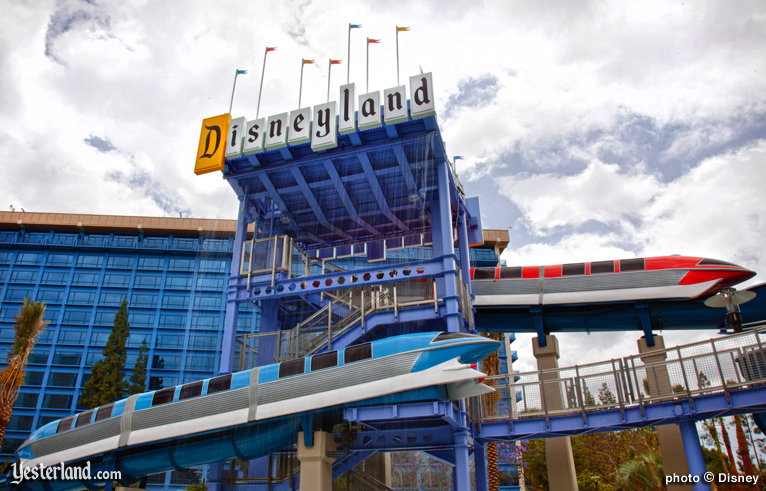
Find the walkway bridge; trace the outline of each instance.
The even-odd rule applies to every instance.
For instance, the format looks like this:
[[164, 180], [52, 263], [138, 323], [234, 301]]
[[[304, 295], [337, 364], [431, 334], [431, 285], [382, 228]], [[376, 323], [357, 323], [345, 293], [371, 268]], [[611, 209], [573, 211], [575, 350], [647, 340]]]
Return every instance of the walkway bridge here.
[[[426, 403], [347, 409], [345, 419], [360, 429], [345, 448], [347, 462], [354, 463], [353, 454], [368, 455], [372, 452], [420, 449], [454, 464], [456, 489], [470, 489], [470, 476], [461, 474], [460, 462], [466, 462], [471, 451], [476, 462], [477, 476], [485, 475], [484, 446], [487, 442], [556, 437], [674, 424], [680, 427], [690, 471], [697, 476], [705, 472], [698, 435], [694, 423], [708, 418], [753, 413], [758, 424], [764, 431], [763, 418], [757, 414], [766, 410], [766, 322], [750, 324], [745, 332], [667, 349], [597, 363], [490, 377], [484, 382], [496, 387], [496, 393], [470, 400], [463, 407], [442, 403]], [[340, 475], [344, 469], [342, 458], [333, 472]], [[477, 490], [486, 489], [477, 477]]]

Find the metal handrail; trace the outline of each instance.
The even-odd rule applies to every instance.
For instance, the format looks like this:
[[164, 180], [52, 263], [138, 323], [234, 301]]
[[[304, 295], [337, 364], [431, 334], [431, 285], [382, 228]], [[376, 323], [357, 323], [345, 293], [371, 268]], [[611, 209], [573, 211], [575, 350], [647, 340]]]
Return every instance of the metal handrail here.
[[[576, 414], [613, 408], [624, 412], [627, 407], [640, 407], [642, 412], [647, 404], [672, 400], [687, 400], [693, 406], [695, 396], [719, 392], [728, 395], [729, 391], [766, 383], [766, 350], [762, 339], [766, 334], [766, 323], [760, 323], [756, 329], [715, 339], [595, 363], [512, 374], [503, 374], [486, 378], [491, 385], [507, 387], [509, 397], [515, 397], [517, 391], [521, 391], [524, 397], [515, 411], [509, 403], [504, 410], [486, 410], [480, 397], [470, 406], [474, 408], [473, 417], [482, 420], [493, 420], [529, 417], [549, 417], [553, 415]], [[547, 399], [558, 391], [564, 391], [561, 407], [552, 407]], [[661, 361], [644, 362], [648, 357]], [[693, 366], [695, 374], [688, 372]]]

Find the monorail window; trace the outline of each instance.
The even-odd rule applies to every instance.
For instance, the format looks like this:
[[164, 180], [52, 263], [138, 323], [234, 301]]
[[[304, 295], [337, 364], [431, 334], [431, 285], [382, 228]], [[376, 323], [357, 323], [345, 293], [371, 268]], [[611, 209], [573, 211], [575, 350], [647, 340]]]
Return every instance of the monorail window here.
[[153, 396], [152, 402], [152, 406], [160, 405], [171, 402], [173, 400], [175, 391], [175, 387], [169, 387], [171, 388], [162, 389], [155, 392]]
[[585, 275], [585, 263], [571, 263], [569, 264], [564, 264], [562, 267], [562, 276], [579, 275]]
[[231, 374], [226, 374], [209, 380], [207, 393], [208, 395], [214, 393], [229, 390], [231, 386]]
[[330, 351], [322, 354], [314, 355], [311, 359], [310, 369], [313, 371], [332, 367], [337, 366], [338, 362], [338, 351]]
[[75, 428], [77, 428], [85, 425], [90, 423], [93, 414], [93, 410], [89, 410], [80, 414], [77, 418], [75, 425]]
[[474, 280], [491, 280], [495, 279], [495, 268], [476, 268], [474, 274]]
[[620, 268], [621, 272], [630, 271], [637, 271], [645, 269], [644, 259], [642, 257], [637, 259], [632, 259], [620, 260]]
[[476, 336], [465, 333], [451, 332], [447, 333], [446, 331], [445, 333], [441, 333], [435, 336], [432, 342], [438, 342], [462, 338], [472, 338]]
[[298, 359], [285, 361], [280, 363], [278, 376], [281, 378], [304, 373], [305, 367], [305, 358], [300, 358]]
[[182, 386], [179, 395], [179, 400], [182, 400], [200, 396], [202, 392], [203, 383], [201, 380], [196, 382], [190, 383]]
[[614, 273], [614, 261], [600, 261], [596, 262], [591, 262], [591, 274]]
[[728, 262], [725, 261], [708, 258], [702, 258], [698, 263], [698, 265], [712, 265], [733, 266], [738, 267], [738, 265]]
[[95, 421], [100, 421], [107, 418], [111, 417], [113, 409], [114, 403], [109, 404], [98, 408]]
[[500, 279], [514, 279], [522, 277], [522, 267], [500, 267]]
[[74, 417], [75, 416], [70, 416], [60, 420], [57, 430], [57, 434], [58, 433], [69, 430], [72, 428], [72, 424]]
[[345, 349], [344, 354], [344, 363], [351, 363], [371, 358], [372, 356], [371, 343], [365, 343], [358, 345], [349, 347]]

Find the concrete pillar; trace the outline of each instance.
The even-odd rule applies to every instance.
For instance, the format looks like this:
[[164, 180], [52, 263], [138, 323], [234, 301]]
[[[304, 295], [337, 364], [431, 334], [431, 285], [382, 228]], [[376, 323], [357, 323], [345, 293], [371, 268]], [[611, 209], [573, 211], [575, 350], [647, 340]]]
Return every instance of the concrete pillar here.
[[334, 436], [330, 433], [319, 431], [315, 431], [313, 435], [313, 447], [306, 447], [304, 443], [304, 434], [302, 431], [298, 433], [298, 442], [297, 457], [300, 463], [300, 491], [332, 491], [332, 464], [336, 458], [328, 457], [327, 453], [335, 450], [335, 445]]
[[699, 482], [694, 483], [693, 488], [696, 491], [711, 491], [710, 483], [706, 483], [703, 477], [706, 471], [704, 459], [696, 427], [694, 421], [690, 420], [686, 420], [678, 424], [682, 438], [689, 468], [691, 474], [699, 477]]
[[[545, 439], [546, 462], [549, 485], [550, 489], [566, 491], [574, 491], [578, 488], [570, 437], [558, 437]], [[537, 361], [538, 370], [554, 369], [558, 367], [559, 349], [557, 339], [554, 335], [546, 335], [546, 346], [540, 347], [537, 336], [532, 340], [533, 353]], [[557, 372], [542, 375], [543, 387], [542, 397], [548, 410], [562, 409], [564, 400], [561, 387], [559, 382], [551, 382], [545, 383], [546, 380], [557, 378]]]
[[[689, 468], [679, 425], [662, 425], [656, 427], [656, 430], [663, 462], [664, 474], [689, 475]], [[668, 395], [673, 393], [669, 374], [666, 365], [661, 365], [654, 367], [646, 368], [648, 390], [651, 396]], [[644, 337], [640, 338], [637, 342], [640, 358], [644, 364], [663, 363], [666, 359], [664, 338], [660, 335], [654, 335], [655, 346], [648, 346]], [[689, 485], [669, 484], [668, 491], [689, 490]]]

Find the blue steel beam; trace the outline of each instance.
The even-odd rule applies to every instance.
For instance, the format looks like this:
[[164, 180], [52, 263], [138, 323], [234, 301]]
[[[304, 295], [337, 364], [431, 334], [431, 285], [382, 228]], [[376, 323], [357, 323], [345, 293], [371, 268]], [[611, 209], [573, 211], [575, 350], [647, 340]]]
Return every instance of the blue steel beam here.
[[391, 210], [371, 164], [368, 156], [366, 152], [358, 152], [357, 157], [363, 169], [372, 192], [383, 214], [385, 215], [402, 230], [408, 230], [408, 228]]
[[639, 406], [625, 407], [621, 412], [619, 408], [557, 416], [552, 415], [547, 418], [530, 418], [482, 422], [477, 438], [487, 440], [510, 440], [534, 438], [543, 438], [601, 432], [666, 424], [675, 424], [688, 419], [699, 420], [722, 416], [751, 413], [766, 410], [766, 387], [762, 386], [732, 391], [726, 393], [722, 392], [693, 397], [693, 405], [688, 398]]
[[396, 159], [409, 193], [413, 193], [417, 192], [415, 180], [413, 174], [402, 145], [394, 145], [393, 149]]
[[309, 204], [312, 210], [320, 223], [337, 234], [347, 239], [353, 239], [353, 237], [344, 231], [340, 229], [331, 223], [329, 221], [322, 210], [313, 193], [307, 184], [299, 168], [292, 168], [291, 173], [298, 184], [304, 197]]
[[[274, 288], [266, 284], [272, 280], [269, 273], [267, 282], [266, 277], [255, 276], [251, 277], [251, 288], [248, 300], [266, 299], [302, 295], [310, 293], [343, 289], [369, 285], [373, 285], [435, 277], [442, 274], [441, 265], [442, 257], [437, 257], [430, 260], [354, 270], [307, 277], [277, 279]], [[240, 277], [238, 287], [240, 291], [245, 289], [246, 277]]]
[[327, 159], [323, 161], [325, 168], [344, 207], [349, 214], [350, 218], [373, 235], [380, 235], [380, 231], [361, 218], [359, 214], [356, 210], [353, 204], [334, 165], [331, 160]]

